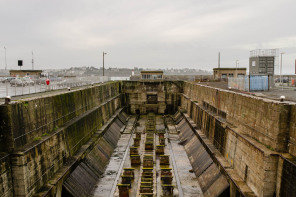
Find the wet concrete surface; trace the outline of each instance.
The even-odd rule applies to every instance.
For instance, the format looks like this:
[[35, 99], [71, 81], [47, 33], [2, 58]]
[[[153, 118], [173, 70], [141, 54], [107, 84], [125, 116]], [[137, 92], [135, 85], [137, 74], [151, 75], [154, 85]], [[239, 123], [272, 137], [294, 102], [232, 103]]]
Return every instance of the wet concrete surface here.
[[[160, 168], [165, 166], [160, 166], [160, 156], [155, 154], [155, 150], [145, 150], [145, 135], [146, 116], [141, 114], [135, 131], [142, 132], [140, 146], [138, 150], [141, 157], [142, 164], [139, 166], [131, 166], [129, 147], [133, 145], [133, 139], [129, 146], [128, 144], [130, 137], [135, 138], [135, 134], [129, 134], [131, 130], [131, 125], [128, 124], [118, 143], [118, 146], [115, 150], [112, 156], [104, 174], [94, 190], [93, 196], [97, 197], [110, 196], [119, 196], [119, 190], [117, 184], [121, 183], [121, 178], [117, 179], [115, 178], [123, 173], [123, 168], [134, 168], [134, 178], [132, 182], [131, 187], [129, 190], [129, 196], [133, 197], [137, 197], [141, 196], [139, 192], [141, 183], [141, 176], [143, 169], [143, 155], [153, 155], [154, 161], [154, 171], [153, 175], [154, 179], [153, 188], [153, 195], [159, 197], [163, 196], [162, 186], [160, 178], [161, 171]], [[171, 119], [168, 119], [167, 123], [168, 123], [169, 132], [168, 139], [166, 139], [166, 145], [164, 151], [164, 155], [170, 155], [170, 165], [164, 167], [173, 168], [173, 178], [172, 185], [174, 185], [173, 197], [180, 196], [203, 196], [200, 186], [194, 173], [190, 172], [192, 168], [183, 146], [178, 144], [179, 140], [176, 128]], [[161, 131], [166, 130], [164, 123], [163, 116], [157, 115], [156, 118], [156, 130]], [[158, 135], [154, 133], [154, 144], [159, 145]], [[124, 161], [123, 160], [125, 151], [128, 147], [128, 153]], [[131, 117], [129, 121], [135, 120], [135, 117]], [[180, 184], [178, 187], [177, 179]], [[112, 191], [115, 185], [116, 189]], [[123, 162], [122, 169], [120, 167]], [[175, 165], [172, 165], [174, 161]]]
[[275, 100], [280, 100], [281, 95], [282, 96], [285, 96], [286, 99], [284, 100], [287, 101], [296, 102], [296, 87], [285, 87], [281, 88], [279, 87], [269, 91], [259, 92], [255, 93], [256, 96], [261, 96], [257, 94], [259, 94], [260, 92], [261, 95], [263, 97]]
[[191, 196], [203, 197], [203, 194], [197, 178], [192, 170], [192, 167], [190, 163], [189, 159], [183, 146], [179, 144], [179, 135], [177, 134], [177, 130], [173, 122], [171, 117], [167, 117], [166, 119], [168, 130], [168, 135], [169, 139], [175, 159], [175, 161], [177, 169], [174, 169], [174, 171], [177, 171], [182, 189], [183, 196], [186, 197], [193, 197]]
[[[280, 96], [285, 96], [285, 101], [296, 102], [296, 87], [289, 86], [285, 86], [281, 87], [277, 86], [273, 88], [267, 91], [266, 91], [246, 92], [237, 90], [230, 90], [232, 91], [242, 93], [246, 93], [247, 95], [251, 95], [259, 97], [266, 98], [279, 101], [280, 100]], [[206, 82], [196, 83], [199, 84], [210, 86], [215, 88], [219, 88], [227, 90], [229, 90], [228, 88], [228, 84], [229, 83], [221, 81], [223, 82]]]
[[118, 172], [119, 174], [120, 172], [120, 165], [122, 161], [124, 154], [124, 153], [128, 147], [128, 142], [130, 138], [130, 134], [122, 134], [120, 140], [119, 138], [118, 144], [112, 155], [110, 159], [110, 161], [105, 171], [97, 185], [97, 186], [94, 191], [93, 196], [98, 197], [104, 197], [109, 196], [113, 186], [115, 180]]

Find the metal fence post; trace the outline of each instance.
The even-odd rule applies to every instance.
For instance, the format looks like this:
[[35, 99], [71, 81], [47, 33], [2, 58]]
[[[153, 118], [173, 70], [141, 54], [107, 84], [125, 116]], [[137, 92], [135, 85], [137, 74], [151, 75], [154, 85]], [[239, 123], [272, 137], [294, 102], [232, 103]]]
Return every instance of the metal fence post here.
[[6, 96], [8, 96], [8, 82], [6, 80]]

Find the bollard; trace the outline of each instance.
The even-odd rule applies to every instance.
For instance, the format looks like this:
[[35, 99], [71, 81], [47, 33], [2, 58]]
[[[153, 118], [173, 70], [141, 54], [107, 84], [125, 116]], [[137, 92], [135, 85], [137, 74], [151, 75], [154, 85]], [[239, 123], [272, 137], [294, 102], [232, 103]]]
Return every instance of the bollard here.
[[11, 101], [11, 97], [10, 96], [6, 96], [5, 99], [5, 104], [9, 104]]

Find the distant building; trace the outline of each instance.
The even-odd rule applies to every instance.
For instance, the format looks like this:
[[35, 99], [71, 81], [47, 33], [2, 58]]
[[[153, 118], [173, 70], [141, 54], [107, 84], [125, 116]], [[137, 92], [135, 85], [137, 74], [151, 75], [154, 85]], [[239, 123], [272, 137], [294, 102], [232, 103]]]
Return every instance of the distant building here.
[[10, 74], [10, 76], [17, 77], [15, 76], [22, 77], [29, 76], [33, 78], [37, 78], [41, 77], [41, 73], [44, 71], [41, 70], [9, 70]]
[[163, 78], [163, 71], [141, 71], [141, 79], [144, 80], [162, 80]]
[[244, 77], [246, 74], [246, 68], [214, 68], [213, 71], [214, 79], [222, 79], [226, 78], [225, 79], [229, 77], [233, 77], [235, 78], [240, 77]]
[[250, 75], [274, 75], [275, 60], [277, 56], [277, 49], [267, 49], [261, 50], [263, 49], [258, 49], [250, 52], [249, 65], [249, 71]]

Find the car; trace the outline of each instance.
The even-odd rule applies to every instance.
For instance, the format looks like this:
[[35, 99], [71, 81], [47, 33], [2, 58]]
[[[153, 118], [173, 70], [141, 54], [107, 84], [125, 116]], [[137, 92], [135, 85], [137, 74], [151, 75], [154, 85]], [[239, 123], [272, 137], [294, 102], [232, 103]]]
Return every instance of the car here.
[[24, 81], [26, 85], [34, 85], [35, 83], [33, 80], [27, 77], [22, 77], [24, 78], [20, 79]]
[[2, 81], [2, 83], [10, 82], [12, 80], [17, 78], [15, 77], [5, 77]]
[[46, 83], [46, 78], [40, 78], [38, 79], [34, 82], [38, 85], [42, 85], [40, 84], [45, 85]]
[[14, 87], [19, 86], [26, 86], [27, 85], [25, 81], [19, 78], [15, 79], [14, 79], [10, 81], [10, 85]]

